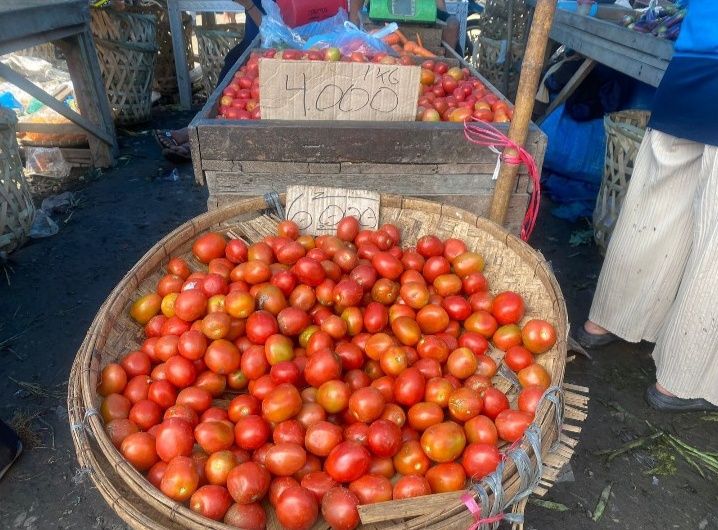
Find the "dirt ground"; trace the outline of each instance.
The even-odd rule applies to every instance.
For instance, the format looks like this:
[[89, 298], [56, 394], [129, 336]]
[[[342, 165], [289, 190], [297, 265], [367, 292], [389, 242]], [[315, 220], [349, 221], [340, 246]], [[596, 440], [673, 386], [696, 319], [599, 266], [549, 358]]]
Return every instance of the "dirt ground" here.
[[[80, 204], [60, 222], [60, 232], [52, 237], [34, 241], [13, 254], [0, 271], [0, 417], [7, 422], [25, 419], [24, 439], [33, 443], [0, 483], [0, 527], [28, 529], [78, 528], [121, 529], [127, 528], [92, 486], [90, 476], [78, 469], [67, 420], [66, 387], [69, 370], [77, 350], [100, 304], [123, 275], [157, 240], [183, 222], [205, 210], [207, 191], [195, 185], [190, 164], [178, 166], [179, 181], [166, 178], [175, 166], [162, 160], [152, 138], [139, 130], [121, 136], [121, 157], [116, 168], [106, 171], [77, 192]], [[718, 452], [718, 414], [661, 415], [652, 411], [643, 400], [643, 391], [654, 379], [650, 344], [621, 345], [592, 352], [593, 360], [579, 356], [567, 366], [566, 381], [590, 387], [590, 411], [569, 469], [543, 500], [528, 505], [526, 529], [637, 529], [718, 529], [718, 477], [705, 470], [705, 479], [674, 450], [657, 443], [618, 456], [610, 462], [596, 452], [616, 449], [653, 432], [648, 423], [704, 451]], [[566, 298], [571, 319], [577, 326], [586, 316], [602, 258], [591, 241], [580, 244], [589, 225], [582, 223], [571, 224], [552, 217], [546, 201], [532, 243], [551, 261]], [[155, 125], [185, 124], [189, 115], [175, 112], [156, 115]], [[605, 503], [598, 502], [604, 492]]]

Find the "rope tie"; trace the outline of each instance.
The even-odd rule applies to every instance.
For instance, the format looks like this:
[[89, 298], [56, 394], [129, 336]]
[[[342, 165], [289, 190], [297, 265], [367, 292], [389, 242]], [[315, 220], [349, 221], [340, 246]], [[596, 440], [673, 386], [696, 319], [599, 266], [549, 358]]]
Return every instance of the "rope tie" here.
[[[539, 484], [543, 471], [543, 462], [541, 452], [541, 428], [534, 422], [525, 431], [522, 438], [514, 442], [502, 451], [499, 464], [494, 472], [484, 477], [471, 488], [472, 493], [466, 493], [461, 496], [462, 501], [473, 516], [474, 521], [468, 530], [492, 530], [498, 527], [498, 523], [503, 520], [522, 525], [524, 520], [523, 513], [507, 513], [508, 508], [529, 496]], [[504, 469], [509, 459], [513, 461], [520, 479], [519, 491], [509, 502], [504, 502], [505, 493], [502, 482]], [[555, 385], [545, 391], [538, 405], [537, 410], [546, 399], [556, 407], [555, 415], [558, 428], [559, 438], [563, 420], [563, 390]], [[533, 452], [536, 462], [533, 466], [529, 450]], [[490, 506], [489, 491], [493, 491], [493, 501]], [[558, 438], [553, 447], [559, 442]]]
[[487, 147], [498, 153], [498, 148], [515, 150], [516, 154], [512, 155], [505, 153], [500, 155], [499, 161], [512, 165], [518, 165], [522, 164], [526, 166], [532, 183], [532, 191], [527, 210], [522, 224], [521, 233], [522, 240], [527, 241], [534, 229], [538, 215], [541, 195], [540, 184], [540, 175], [533, 157], [522, 147], [514, 142], [489, 123], [469, 117], [464, 123], [464, 133], [467, 140], [476, 145]]
[[92, 415], [99, 415], [99, 410], [92, 408], [87, 409], [81, 421], [73, 424], [71, 424], [71, 430], [74, 431], [84, 430], [87, 426], [87, 422]]

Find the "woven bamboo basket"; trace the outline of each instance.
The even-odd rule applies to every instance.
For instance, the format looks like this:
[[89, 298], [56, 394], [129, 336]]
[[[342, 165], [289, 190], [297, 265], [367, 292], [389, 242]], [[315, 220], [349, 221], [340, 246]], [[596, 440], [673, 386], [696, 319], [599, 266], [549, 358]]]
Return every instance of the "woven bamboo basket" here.
[[[503, 87], [505, 74], [504, 67], [504, 62], [499, 63], [501, 52], [502, 41], [487, 37], [482, 34], [477, 38], [477, 44], [474, 49], [475, 58], [474, 63], [481, 74], [496, 87]], [[520, 64], [524, 54], [524, 46], [518, 41], [514, 40], [511, 47], [510, 59], [507, 52], [504, 60], [510, 60], [510, 64], [508, 82], [508, 90], [505, 96], [512, 100], [514, 99], [517, 91], [520, 74]]]
[[92, 27], [103, 77], [110, 104], [115, 114], [115, 119], [118, 124], [127, 125], [146, 122], [150, 116], [152, 86], [157, 53], [155, 16], [143, 15], [107, 10], [92, 9]]
[[[267, 205], [260, 197], [230, 204], [197, 217], [177, 228], [149, 250], [112, 291], [99, 310], [78, 352], [69, 381], [68, 407], [73, 437], [81, 469], [89, 474], [103, 496], [126, 522], [136, 529], [231, 529], [223, 523], [211, 521], [163, 495], [126, 461], [110, 442], [97, 411], [101, 402], [95, 390], [101, 368], [140, 346], [143, 330], [128, 317], [128, 308], [138, 295], [152, 291], [171, 257], [182, 256], [195, 268], [201, 267], [191, 253], [192, 241], [201, 234], [212, 229], [253, 242], [276, 232], [277, 219], [266, 214]], [[527, 319], [540, 316], [555, 324], [559, 339], [555, 346], [537, 359], [549, 372], [555, 385], [562, 385], [566, 358], [568, 324], [564, 299], [548, 265], [541, 255], [499, 226], [460, 209], [422, 200], [390, 195], [381, 195], [381, 220], [401, 227], [403, 244], [412, 245], [422, 234], [433, 233], [443, 238], [460, 237], [473, 249], [480, 251], [486, 259], [486, 274], [494, 291], [512, 289], [524, 295], [527, 306]], [[573, 392], [587, 389], [564, 385], [572, 391], [564, 394], [564, 407], [545, 402], [537, 410], [535, 428], [541, 432], [536, 449], [540, 454], [528, 452], [526, 458], [538, 471], [539, 480], [528, 489], [543, 495], [571, 455], [576, 442], [566, 435], [566, 431], [578, 432], [579, 428], [560, 421], [561, 417], [581, 422], [585, 417], [586, 398]], [[455, 492], [359, 507], [364, 529], [400, 528], [407, 529], [467, 529], [473, 518]], [[518, 491], [527, 488], [515, 465], [508, 463], [502, 472], [503, 503], [500, 497], [491, 509], [522, 512], [527, 498], [512, 504]], [[493, 383], [516, 399], [509, 380], [498, 376]], [[270, 509], [266, 528], [281, 528]], [[313, 528], [326, 529], [327, 525], [320, 520]]]
[[[172, 96], [178, 93], [172, 41], [167, 10], [167, 0], [152, 0], [153, 3], [148, 5], [142, 4], [127, 7], [128, 12], [155, 16], [156, 22], [156, 38], [158, 50], [155, 64], [153, 88], [164, 96]], [[188, 13], [182, 12], [182, 30], [184, 39], [188, 70], [192, 69], [194, 63], [192, 44], [192, 18]]]
[[244, 35], [244, 24], [228, 24], [207, 28], [200, 26], [195, 26], [195, 33], [197, 38], [199, 53], [199, 61], [203, 72], [202, 85], [207, 95], [213, 92], [219, 81], [219, 75], [224, 65], [226, 54], [241, 41]]
[[16, 137], [16, 127], [17, 119], [15, 113], [8, 109], [0, 108], [0, 254], [11, 252], [23, 244], [27, 238], [34, 219], [35, 211], [29, 188], [24, 176], [23, 169]]
[[606, 148], [604, 172], [593, 215], [594, 240], [604, 254], [619, 216], [622, 204], [628, 188], [637, 153], [644, 136], [646, 128], [650, 115], [649, 111], [633, 110], [626, 110], [609, 114], [604, 117], [604, 123], [606, 139]]

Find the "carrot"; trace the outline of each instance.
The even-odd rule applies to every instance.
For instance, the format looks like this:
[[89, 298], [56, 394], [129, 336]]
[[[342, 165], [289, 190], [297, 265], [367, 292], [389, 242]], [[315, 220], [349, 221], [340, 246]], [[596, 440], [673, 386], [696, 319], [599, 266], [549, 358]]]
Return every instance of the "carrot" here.
[[395, 45], [391, 45], [391, 48], [398, 53], [401, 54], [405, 51], [403, 49], [400, 45], [396, 44], [393, 44]]
[[413, 51], [414, 54], [422, 57], [429, 58], [433, 58], [437, 56], [434, 53], [427, 49], [421, 46], [416, 46], [416, 47]]
[[396, 34], [399, 38], [402, 43], [404, 43], [408, 42], [408, 38], [399, 30], [398, 30], [393, 34]]
[[416, 40], [417, 44], [421, 47], [423, 47], [423, 43], [419, 34], [420, 33], [416, 33]]
[[392, 33], [383, 38], [383, 40], [386, 44], [391, 45], [399, 44], [401, 41], [399, 37], [399, 36], [394, 33]]
[[417, 50], [418, 46], [415, 42], [411, 41], [408, 41], [404, 43], [404, 51], [411, 53], [416, 53], [416, 48]]

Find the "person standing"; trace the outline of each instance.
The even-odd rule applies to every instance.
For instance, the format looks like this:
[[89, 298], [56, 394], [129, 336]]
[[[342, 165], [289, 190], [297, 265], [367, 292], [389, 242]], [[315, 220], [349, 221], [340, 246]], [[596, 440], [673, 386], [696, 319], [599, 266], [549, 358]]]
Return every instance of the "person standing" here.
[[588, 318], [575, 337], [585, 348], [598, 347], [621, 339], [630, 342], [648, 341], [655, 343], [653, 355], [657, 370], [657, 383], [646, 390], [646, 401], [660, 411], [687, 411], [718, 410], [718, 312], [715, 299], [718, 295], [718, 126], [714, 121], [718, 111], [718, 3], [713, 0], [691, 0], [675, 48], [675, 53], [656, 92], [648, 128], [638, 153], [628, 191], [607, 251]]

